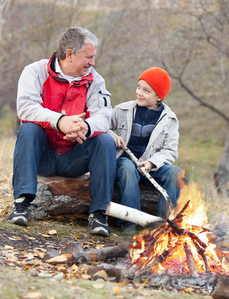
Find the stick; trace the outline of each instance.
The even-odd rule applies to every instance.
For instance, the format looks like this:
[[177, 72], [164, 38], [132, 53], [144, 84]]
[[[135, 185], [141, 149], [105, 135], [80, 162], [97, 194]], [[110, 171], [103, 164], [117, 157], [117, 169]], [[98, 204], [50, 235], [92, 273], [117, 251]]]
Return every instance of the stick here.
[[135, 162], [138, 167], [143, 173], [146, 177], [154, 186], [164, 197], [166, 200], [168, 208], [167, 217], [171, 214], [173, 208], [171, 200], [165, 189], [164, 189], [154, 180], [152, 176], [148, 173], [143, 165], [138, 166], [139, 161], [138, 160], [135, 156], [127, 147], [123, 147], [124, 151], [128, 154], [133, 162]]
[[190, 248], [189, 248], [187, 243], [184, 244], [184, 249], [187, 259], [188, 266], [192, 276], [197, 277], [198, 277], [198, 275], [195, 265], [195, 263], [192, 252], [191, 252]]
[[165, 219], [164, 219], [160, 217], [151, 215], [143, 212], [136, 209], [112, 202], [111, 202], [107, 205], [106, 214], [109, 216], [111, 216], [138, 224], [142, 226], [146, 226], [150, 224], [151, 223], [156, 223], [160, 225], [165, 222]]

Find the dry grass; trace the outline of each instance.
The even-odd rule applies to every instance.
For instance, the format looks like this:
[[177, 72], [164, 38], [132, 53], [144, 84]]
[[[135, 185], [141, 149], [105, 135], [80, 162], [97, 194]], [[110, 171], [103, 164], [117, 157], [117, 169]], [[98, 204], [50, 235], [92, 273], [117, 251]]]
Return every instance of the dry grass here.
[[[162, 290], [152, 290], [148, 288], [143, 284], [139, 285], [130, 286], [120, 283], [116, 283], [92, 281], [80, 279], [66, 280], [67, 279], [56, 280], [52, 278], [44, 278], [34, 277], [27, 271], [22, 271], [14, 268], [12, 269], [8, 266], [0, 266], [0, 299], [30, 299], [34, 298], [39, 299], [73, 299], [92, 298], [97, 299], [108, 298], [127, 299], [134, 298], [138, 299], [143, 298], [148, 298], [163, 299], [167, 298], [171, 299], [182, 298], [191, 299], [201, 298], [206, 299], [212, 297], [193, 294], [188, 294], [190, 291], [179, 292], [179, 294], [175, 291], [170, 292]], [[52, 220], [50, 221], [40, 221], [39, 226], [37, 221], [32, 220], [29, 228], [19, 227], [15, 227], [7, 223], [7, 215], [13, 202], [11, 181], [12, 171], [13, 150], [15, 142], [15, 137], [2, 139], [0, 147], [0, 168], [1, 172], [0, 179], [0, 193], [1, 197], [0, 202], [0, 228], [6, 230], [17, 232], [22, 232], [26, 233], [29, 229], [29, 234], [38, 233], [47, 234], [48, 229], [56, 229], [58, 232], [58, 237], [67, 236], [74, 234], [88, 234], [85, 226], [74, 224], [70, 221], [65, 222]], [[110, 238], [119, 242], [123, 242], [127, 237], [120, 236], [115, 230]]]

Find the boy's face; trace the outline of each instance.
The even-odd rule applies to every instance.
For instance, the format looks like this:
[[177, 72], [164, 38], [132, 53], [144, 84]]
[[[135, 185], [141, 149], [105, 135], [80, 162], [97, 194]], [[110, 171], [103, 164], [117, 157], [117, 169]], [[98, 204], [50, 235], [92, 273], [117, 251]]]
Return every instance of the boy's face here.
[[162, 101], [153, 89], [147, 82], [143, 80], [139, 80], [138, 85], [136, 91], [137, 98], [138, 102], [138, 105], [142, 107], [147, 107], [148, 109], [157, 110], [158, 106], [158, 104]]

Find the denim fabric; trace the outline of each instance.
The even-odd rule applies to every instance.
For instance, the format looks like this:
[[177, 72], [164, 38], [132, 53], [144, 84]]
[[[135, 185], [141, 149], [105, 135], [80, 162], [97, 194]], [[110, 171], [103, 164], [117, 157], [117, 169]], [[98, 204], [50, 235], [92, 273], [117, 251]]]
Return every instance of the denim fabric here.
[[[155, 188], [149, 180], [145, 176], [140, 174], [135, 163], [128, 158], [124, 157], [117, 158], [116, 169], [116, 181], [119, 195], [120, 199], [120, 204], [133, 208], [140, 210], [140, 197], [139, 182], [147, 186]], [[168, 164], [163, 166], [156, 171], [151, 171], [150, 174], [158, 184], [162, 185], [162, 188], [166, 190], [172, 202], [173, 206], [175, 206], [180, 195], [180, 190], [177, 184], [177, 175], [181, 170], [182, 168]], [[163, 218], [166, 218], [167, 210], [167, 205], [164, 197], [161, 193], [160, 195], [157, 208], [157, 215]], [[125, 221], [123, 220], [118, 220], [118, 225], [121, 226]]]
[[100, 134], [93, 138], [88, 138], [81, 144], [76, 144], [73, 149], [62, 155], [57, 155], [54, 149], [50, 148], [45, 131], [42, 127], [34, 123], [24, 123], [19, 129], [14, 153], [13, 174], [14, 199], [18, 198], [21, 194], [32, 194], [35, 199], [37, 187], [37, 174], [44, 176], [50, 176], [55, 175], [75, 178], [90, 171], [90, 182], [89, 187], [91, 200], [92, 200], [89, 211], [91, 213], [97, 210], [105, 210], [112, 197], [116, 166], [116, 153], [115, 142], [108, 134], [104, 133]]

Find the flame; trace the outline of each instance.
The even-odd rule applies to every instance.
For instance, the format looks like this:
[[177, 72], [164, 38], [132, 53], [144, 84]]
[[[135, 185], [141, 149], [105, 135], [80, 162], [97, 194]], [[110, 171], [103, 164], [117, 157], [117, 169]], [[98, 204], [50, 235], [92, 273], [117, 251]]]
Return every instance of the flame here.
[[209, 243], [207, 236], [210, 230], [210, 225], [208, 224], [207, 209], [204, 198], [204, 195], [196, 183], [183, 186], [177, 205], [167, 222], [156, 229], [147, 229], [143, 230], [137, 235], [133, 237], [133, 241], [129, 252], [132, 264], [132, 268], [137, 268], [134, 270], [138, 273], [144, 270], [150, 273], [162, 273], [165, 271], [170, 274], [189, 274], [210, 272], [219, 273], [229, 273], [229, 265], [226, 264], [225, 259], [220, 260], [214, 250], [217, 245]]

